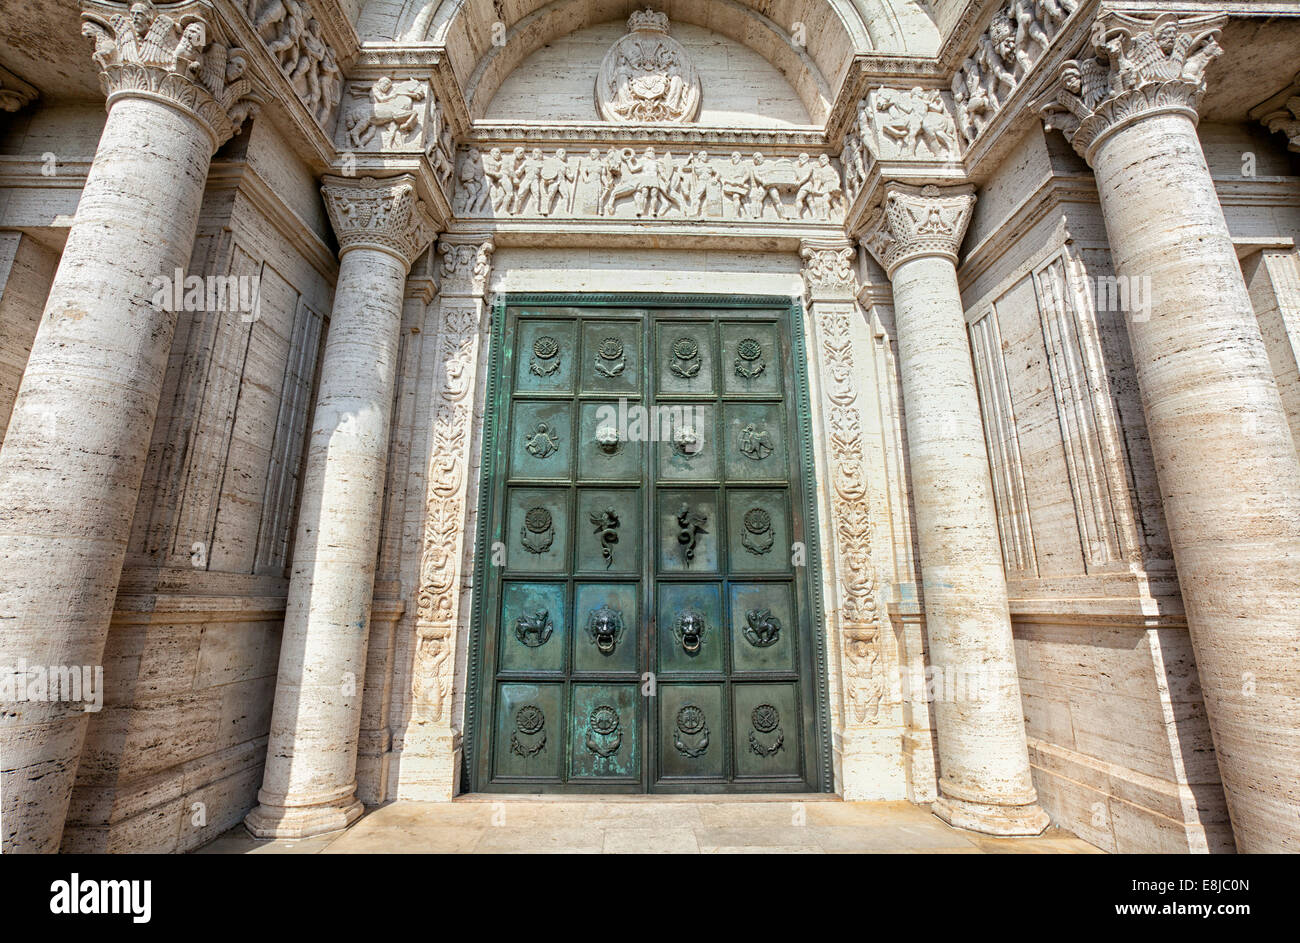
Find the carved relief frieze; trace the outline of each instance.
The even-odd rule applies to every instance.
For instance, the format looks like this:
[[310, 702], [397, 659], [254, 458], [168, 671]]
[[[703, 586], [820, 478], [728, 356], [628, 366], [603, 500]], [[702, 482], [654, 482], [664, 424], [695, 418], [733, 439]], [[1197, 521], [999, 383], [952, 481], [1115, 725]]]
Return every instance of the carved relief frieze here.
[[611, 47], [603, 59], [595, 84], [595, 101], [598, 115], [606, 121], [630, 123], [666, 122], [689, 122], [695, 118], [701, 103], [701, 85], [699, 77], [684, 47], [668, 35], [669, 23], [667, 15], [648, 10], [633, 12], [628, 21], [628, 32]]
[[320, 22], [312, 15], [313, 11], [304, 0], [243, 0], [243, 8], [248, 20], [308, 111], [323, 128], [328, 128], [337, 108], [343, 83], [343, 75], [337, 56], [324, 36]]
[[1008, 5], [996, 11], [988, 28], [979, 38], [975, 48], [954, 74], [951, 86], [954, 102], [957, 128], [968, 145], [975, 141], [1041, 57], [1067, 20], [1078, 8], [1078, 0], [1013, 0]]
[[259, 105], [267, 100], [267, 93], [248, 71], [249, 62], [243, 51], [226, 43], [213, 25], [208, 8], [197, 3], [169, 6], [165, 13], [147, 2], [134, 2], [128, 9], [124, 4], [89, 3], [83, 12], [82, 34], [95, 42], [92, 58], [100, 68], [100, 82], [111, 104], [117, 96], [138, 95], [165, 99], [190, 111], [204, 124], [214, 141], [214, 149], [235, 134], [246, 119], [256, 114]]
[[517, 147], [466, 147], [460, 154], [453, 207], [458, 216], [505, 218], [546, 217], [576, 217], [658, 219], [713, 219], [829, 222], [842, 220], [845, 202], [839, 171], [829, 156], [766, 157], [761, 152], [746, 156], [737, 151], [724, 158], [702, 150], [679, 157], [651, 146], [639, 152], [631, 148], [592, 149], [585, 155], [570, 155], [565, 148], [551, 149]]
[[381, 76], [375, 80], [350, 81], [343, 95], [335, 139], [337, 147], [348, 152], [424, 153], [442, 187], [449, 190], [452, 182], [455, 147], [452, 132], [441, 105], [426, 79], [418, 78], [395, 79], [389, 76]]
[[881, 87], [872, 89], [859, 103], [856, 131], [877, 159], [932, 160], [955, 160], [961, 155], [952, 108], [941, 90], [917, 88], [906, 89]]

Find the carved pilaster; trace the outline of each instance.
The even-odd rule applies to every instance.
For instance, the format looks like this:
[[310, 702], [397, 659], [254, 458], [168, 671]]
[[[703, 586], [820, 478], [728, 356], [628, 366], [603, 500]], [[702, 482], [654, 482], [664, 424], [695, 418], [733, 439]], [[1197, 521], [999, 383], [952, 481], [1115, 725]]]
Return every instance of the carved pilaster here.
[[138, 97], [162, 102], [191, 113], [212, 137], [213, 151], [237, 132], [246, 119], [256, 114], [260, 103], [267, 101], [267, 93], [258, 80], [248, 72], [248, 60], [242, 49], [229, 46], [221, 34], [211, 5], [201, 2], [169, 5], [164, 12], [145, 0], [128, 5], [91, 0], [82, 11], [82, 34], [95, 41], [92, 57], [101, 69], [100, 80], [110, 106], [119, 98]]
[[1079, 154], [1091, 163], [1097, 146], [1112, 132], [1150, 114], [1177, 112], [1197, 121], [1199, 103], [1206, 89], [1204, 74], [1208, 65], [1224, 51], [1217, 41], [1226, 15], [1180, 17], [1170, 13], [1149, 17], [1107, 11], [1096, 19], [1084, 55], [1062, 63], [1054, 87], [1035, 103], [1047, 127], [1061, 130]]
[[892, 278], [893, 273], [900, 264], [910, 259], [926, 256], [941, 256], [957, 264], [959, 248], [969, 222], [975, 201], [974, 187], [970, 185], [942, 188], [931, 185], [919, 187], [889, 182], [886, 186], [884, 199], [866, 230], [862, 243]]
[[8, 70], [0, 66], [0, 111], [13, 112], [18, 111], [37, 98], [39, 94], [38, 90]]
[[330, 220], [340, 244], [340, 255], [355, 248], [365, 247], [388, 253], [401, 259], [409, 271], [415, 260], [431, 243], [436, 234], [435, 225], [425, 205], [417, 196], [414, 176], [402, 175], [397, 177], [382, 179], [367, 177], [357, 179], [326, 176], [321, 190]]

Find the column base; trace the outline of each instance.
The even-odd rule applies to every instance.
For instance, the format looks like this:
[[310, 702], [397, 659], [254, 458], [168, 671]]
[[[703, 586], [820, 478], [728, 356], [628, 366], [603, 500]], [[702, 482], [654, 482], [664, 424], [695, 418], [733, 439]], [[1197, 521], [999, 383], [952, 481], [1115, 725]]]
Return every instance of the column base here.
[[364, 812], [364, 805], [353, 796], [346, 799], [326, 804], [301, 807], [286, 807], [263, 802], [247, 814], [243, 824], [253, 837], [261, 839], [300, 839], [343, 829], [355, 822]]
[[1011, 806], [972, 802], [941, 795], [931, 805], [931, 812], [953, 827], [999, 836], [1035, 836], [1041, 834], [1050, 823], [1049, 815], [1035, 803]]

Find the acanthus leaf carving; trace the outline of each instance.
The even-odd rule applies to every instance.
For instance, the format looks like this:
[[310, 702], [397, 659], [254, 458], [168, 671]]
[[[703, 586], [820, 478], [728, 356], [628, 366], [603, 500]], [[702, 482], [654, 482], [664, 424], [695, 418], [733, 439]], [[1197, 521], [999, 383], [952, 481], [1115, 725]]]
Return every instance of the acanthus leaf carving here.
[[863, 244], [890, 276], [902, 262], [921, 256], [938, 255], [957, 262], [959, 248], [965, 233], [975, 201], [974, 187], [970, 185], [942, 188], [931, 185], [918, 187], [890, 182], [887, 186], [882, 205], [876, 212], [863, 237]]
[[417, 198], [414, 179], [410, 174], [392, 178], [349, 178], [326, 176], [321, 190], [329, 217], [340, 244], [340, 253], [359, 246], [378, 248], [396, 255], [404, 260], [408, 269], [433, 240], [436, 230], [424, 203]]
[[855, 275], [853, 265], [857, 253], [851, 244], [841, 241], [828, 242], [805, 242], [801, 245], [800, 254], [803, 261], [803, 275], [810, 297], [853, 297], [855, 289]]

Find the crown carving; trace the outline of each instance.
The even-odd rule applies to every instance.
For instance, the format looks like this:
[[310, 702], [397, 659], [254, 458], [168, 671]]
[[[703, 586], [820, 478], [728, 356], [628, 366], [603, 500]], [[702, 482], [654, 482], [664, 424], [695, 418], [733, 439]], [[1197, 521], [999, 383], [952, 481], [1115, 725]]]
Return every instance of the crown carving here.
[[629, 32], [652, 31], [667, 34], [669, 30], [669, 19], [666, 13], [656, 12], [647, 8], [645, 10], [633, 12], [629, 18], [627, 25]]

